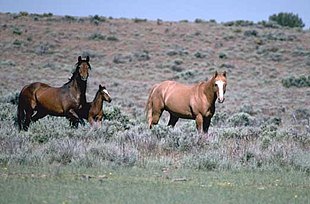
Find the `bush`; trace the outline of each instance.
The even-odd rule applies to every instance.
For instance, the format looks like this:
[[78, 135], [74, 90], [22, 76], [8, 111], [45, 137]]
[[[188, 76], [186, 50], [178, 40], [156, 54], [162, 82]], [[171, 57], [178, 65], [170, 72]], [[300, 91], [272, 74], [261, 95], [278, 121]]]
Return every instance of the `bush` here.
[[308, 77], [304, 76], [296, 77], [292, 76], [284, 79], [282, 79], [282, 82], [281, 80], [283, 86], [287, 88], [291, 87], [292, 86], [299, 87], [297, 88], [304, 87], [310, 87], [310, 74]]
[[106, 39], [106, 40], [111, 41], [119, 41], [119, 40], [116, 36], [112, 35], [111, 36], [107, 36]]
[[241, 113], [237, 113], [233, 114], [229, 119], [228, 117], [228, 122], [233, 126], [246, 126], [253, 125], [253, 124], [255, 120], [256, 119], [247, 113], [239, 112]]
[[90, 21], [96, 24], [98, 24], [98, 22], [105, 22], [106, 21], [106, 17], [101, 17], [98, 15], [94, 15], [96, 16], [92, 16], [90, 19]]
[[252, 36], [256, 36], [254, 37], [258, 36], [258, 32], [255, 30], [247, 30], [244, 32], [244, 36], [248, 37]]
[[13, 31], [13, 34], [17, 35], [21, 35], [22, 33], [22, 32], [19, 28], [15, 27], [14, 26], [12, 33]]
[[136, 23], [147, 22], [147, 19], [134, 18], [133, 21]]
[[282, 26], [294, 28], [295, 27], [299, 28], [303, 28], [305, 25], [302, 20], [303, 19], [299, 18], [297, 14], [289, 13], [280, 12], [279, 14], [274, 14], [271, 16], [269, 16], [269, 20], [277, 23]]
[[66, 21], [72, 22], [77, 21], [77, 18], [73, 17], [74, 16], [65, 15], [63, 19]]
[[105, 40], [106, 38], [107, 37], [101, 34], [96, 32], [96, 33], [91, 34], [88, 39], [90, 40], [94, 40], [98, 41], [101, 40]]
[[205, 23], [206, 21], [202, 19], [197, 18], [197, 20], [196, 18], [194, 22], [197, 23]]
[[255, 24], [251, 21], [243, 20], [239, 20], [235, 21], [231, 21], [224, 23], [224, 26], [243, 26], [245, 27], [254, 25]]

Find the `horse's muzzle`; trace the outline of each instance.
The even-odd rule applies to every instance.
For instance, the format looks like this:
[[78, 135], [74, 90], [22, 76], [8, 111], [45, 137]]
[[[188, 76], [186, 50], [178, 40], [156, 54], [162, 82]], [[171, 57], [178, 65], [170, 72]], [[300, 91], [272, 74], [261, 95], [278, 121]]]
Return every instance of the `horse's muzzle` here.
[[218, 98], [218, 102], [221, 103], [223, 103], [225, 100], [225, 98], [219, 99], [221, 98]]

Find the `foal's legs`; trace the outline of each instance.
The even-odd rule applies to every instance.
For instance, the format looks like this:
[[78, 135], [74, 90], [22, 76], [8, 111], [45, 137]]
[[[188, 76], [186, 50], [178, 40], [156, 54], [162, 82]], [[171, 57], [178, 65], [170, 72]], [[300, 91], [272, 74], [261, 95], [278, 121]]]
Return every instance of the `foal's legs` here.
[[170, 120], [169, 118], [168, 126], [174, 127], [177, 122], [179, 118], [175, 116], [173, 116], [170, 112]]

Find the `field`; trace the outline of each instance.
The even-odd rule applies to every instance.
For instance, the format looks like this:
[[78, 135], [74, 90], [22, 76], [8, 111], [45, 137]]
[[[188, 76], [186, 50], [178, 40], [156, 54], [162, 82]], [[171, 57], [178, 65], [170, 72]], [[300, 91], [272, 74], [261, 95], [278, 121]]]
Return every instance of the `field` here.
[[[207, 202], [224, 203], [307, 203], [310, 199], [310, 99], [310, 32], [306, 30], [282, 28], [274, 25], [244, 21], [220, 23], [198, 19], [194, 22], [183, 21], [177, 22], [151, 21], [143, 19], [117, 19], [95, 16], [81, 18], [69, 16], [37, 15], [23, 12], [18, 14], [0, 13], [1, 56], [0, 61], [0, 171], [1, 203], [61, 203], [99, 203], [103, 201], [111, 203], [203, 203]], [[16, 112], [19, 91], [28, 83], [39, 81], [58, 87], [67, 82], [79, 55], [89, 56], [92, 69], [88, 81], [87, 100], [92, 101], [99, 84], [105, 85], [112, 96], [113, 102], [104, 106], [105, 119], [101, 128], [91, 129], [88, 124], [73, 130], [65, 118], [47, 117], [31, 124], [28, 132], [18, 132], [16, 124]], [[151, 130], [147, 128], [144, 110], [149, 90], [153, 84], [169, 79], [191, 84], [211, 77], [216, 70], [227, 71], [228, 83], [224, 104], [216, 104], [216, 112], [207, 136], [196, 133], [194, 121], [185, 120], [179, 121], [174, 129], [165, 126], [169, 117], [164, 113], [159, 125]]]

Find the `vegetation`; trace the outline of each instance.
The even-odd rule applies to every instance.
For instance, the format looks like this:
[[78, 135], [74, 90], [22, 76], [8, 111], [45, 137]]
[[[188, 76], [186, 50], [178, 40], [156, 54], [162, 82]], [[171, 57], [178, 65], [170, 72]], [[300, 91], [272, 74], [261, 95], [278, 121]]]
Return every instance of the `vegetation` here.
[[[184, 21], [170, 23], [151, 21], [136, 22], [132, 19], [115, 19], [96, 16], [84, 18], [56, 16], [5, 14], [0, 14], [1, 24], [0, 29], [3, 51], [0, 61], [1, 76], [0, 101], [0, 186], [1, 190], [0, 203], [48, 203], [52, 202], [71, 203], [80, 202], [133, 203], [203, 203], [207, 200], [216, 203], [248, 203], [254, 200], [260, 203], [306, 203], [309, 197], [310, 147], [310, 118], [308, 77], [310, 58], [308, 46], [310, 42], [310, 32], [286, 28], [273, 23], [272, 28], [241, 21], [229, 25], [206, 22], [200, 23]], [[71, 129], [67, 119], [48, 116], [31, 125], [28, 132], [18, 132], [16, 125], [16, 111], [19, 93], [23, 86], [31, 82], [40, 81], [56, 87], [66, 83], [79, 55], [91, 57], [92, 69], [90, 73], [87, 90], [87, 101], [93, 100], [99, 84], [105, 85], [112, 97], [112, 103], [104, 105], [105, 118], [101, 127], [93, 129], [87, 124], [76, 129]], [[149, 131], [145, 118], [144, 107], [151, 86], [163, 80], [174, 80], [189, 84], [208, 79], [217, 71], [227, 70], [228, 82], [224, 104], [216, 103], [216, 113], [212, 119], [209, 134], [205, 135], [196, 133], [195, 122], [190, 120], [180, 120], [174, 129], [167, 127], [168, 117], [164, 113], [159, 125]]]
[[273, 21], [282, 26], [291, 27], [291, 28], [295, 27], [299, 28], [303, 28], [305, 25], [302, 20], [297, 14], [281, 12], [280, 13], [269, 16], [269, 21]]
[[284, 87], [288, 88], [293, 86], [298, 87], [310, 87], [310, 74], [307, 78], [307, 76], [293, 77], [295, 76], [288, 77], [284, 79], [282, 79], [282, 83]]

